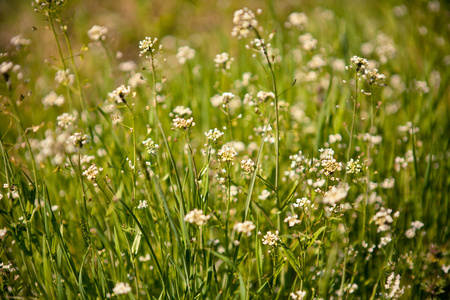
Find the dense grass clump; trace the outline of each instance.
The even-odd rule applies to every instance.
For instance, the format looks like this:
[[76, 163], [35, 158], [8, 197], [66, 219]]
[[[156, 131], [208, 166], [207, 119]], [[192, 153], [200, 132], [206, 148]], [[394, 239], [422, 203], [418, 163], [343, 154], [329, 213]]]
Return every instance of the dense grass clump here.
[[164, 1], [154, 7], [143, 1], [127, 1], [123, 3], [37, 0], [30, 5], [0, 3], [4, 16], [0, 62], [0, 222], [1, 296], [6, 298], [81, 299], [130, 298], [141, 299], [446, 299], [450, 293], [449, 214], [449, 117], [450, 41], [449, 7], [444, 1], [411, 1], [394, 5], [391, 1], [361, 2], [292, 1], [256, 2], [243, 9], [223, 0], [215, 3]]

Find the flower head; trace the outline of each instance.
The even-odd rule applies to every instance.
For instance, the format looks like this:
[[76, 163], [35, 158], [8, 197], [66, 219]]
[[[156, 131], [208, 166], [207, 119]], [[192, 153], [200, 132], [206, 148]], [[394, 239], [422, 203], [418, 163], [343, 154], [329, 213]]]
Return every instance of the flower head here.
[[300, 224], [301, 222], [302, 221], [298, 219], [298, 215], [292, 215], [294, 216], [289, 216], [284, 219], [284, 222], [289, 224], [289, 227], [292, 227], [296, 225], [296, 224]]
[[366, 70], [366, 69], [369, 64], [368, 60], [365, 58], [360, 57], [356, 56], [353, 56], [351, 59], [351, 63], [354, 64], [348, 67], [349, 68], [353, 68], [353, 66], [355, 67], [355, 71], [359, 74], [365, 74]]
[[278, 241], [280, 241], [278, 234], [280, 232], [276, 231], [277, 232], [273, 233], [270, 231], [269, 230], [263, 238], [262, 241], [264, 245], [268, 245], [272, 246], [276, 245]]
[[190, 223], [194, 223], [199, 226], [205, 225], [206, 223], [210, 218], [210, 216], [208, 215], [204, 215], [202, 210], [194, 209], [187, 214], [185, 215], [184, 220]]
[[258, 23], [252, 10], [251, 10], [246, 7], [245, 7], [234, 12], [233, 21], [234, 27], [231, 34], [233, 37], [237, 37], [238, 39], [243, 38], [247, 38], [250, 33], [251, 29], [257, 29]]
[[355, 160], [352, 157], [349, 162], [347, 164], [346, 168], [346, 172], [350, 174], [356, 174], [361, 172], [362, 167], [360, 163], [359, 158]]
[[249, 174], [253, 172], [255, 169], [255, 163], [250, 159], [245, 159], [241, 161], [241, 166], [244, 171]]
[[156, 154], [156, 152], [159, 148], [159, 145], [154, 142], [151, 138], [148, 139], [143, 141], [142, 144], [147, 148], [147, 152], [150, 154]]
[[145, 39], [141, 41], [140, 40], [139, 46], [140, 52], [140, 56], [146, 55], [146, 57], [152, 56], [162, 49], [162, 45], [159, 45], [159, 48], [156, 48], [156, 43], [158, 40], [157, 38], [145, 37]]
[[106, 39], [106, 35], [108, 31], [108, 29], [107, 28], [102, 26], [95, 25], [88, 31], [88, 35], [91, 40], [95, 41], [104, 40]]
[[195, 55], [195, 50], [191, 48], [188, 46], [183, 46], [185, 47], [180, 47], [178, 50], [178, 54], [177, 52], [176, 57], [181, 65], [186, 63], [186, 61], [193, 59]]
[[61, 127], [62, 128], [67, 129], [67, 128], [72, 126], [76, 120], [76, 116], [72, 114], [67, 113], [63, 113], [63, 114], [57, 117], [57, 125]]
[[94, 181], [93, 182], [96, 180], [97, 176], [103, 169], [104, 168], [98, 168], [96, 164], [92, 164], [88, 169], [84, 171], [82, 175], [87, 177], [86, 178], [90, 181]]
[[305, 13], [301, 12], [293, 12], [288, 16], [289, 21], [285, 23], [285, 27], [289, 28], [292, 27], [296, 27], [301, 30], [308, 22], [308, 18]]
[[82, 148], [82, 147], [90, 142], [90, 139], [86, 134], [82, 135], [81, 133], [77, 132], [70, 136], [69, 138], [73, 145], [78, 148]]
[[49, 94], [42, 99], [42, 103], [43, 103], [45, 107], [52, 106], [54, 105], [59, 107], [63, 105], [65, 101], [65, 99], [63, 95], [59, 95], [57, 94], [53, 91], [52, 90]]
[[304, 299], [306, 295], [306, 291], [299, 290], [290, 294], [291, 299], [296, 300], [300, 300]]
[[228, 53], [224, 52], [223, 53], [217, 54], [214, 59], [215, 67], [218, 69], [222, 69], [222, 71], [225, 71], [230, 69], [231, 68], [231, 64], [234, 60], [234, 58], [230, 57]]
[[212, 140], [214, 143], [224, 135], [224, 133], [220, 131], [216, 128], [214, 129], [210, 129], [209, 132], [205, 132], [207, 139]]
[[183, 129], [187, 130], [188, 129], [194, 126], [195, 126], [195, 122], [193, 122], [193, 118], [192, 117], [188, 119], [181, 118], [177, 118], [173, 119], [173, 123], [176, 128]]
[[232, 147], [229, 147], [224, 145], [218, 152], [218, 156], [220, 161], [223, 162], [232, 162], [237, 154], [236, 150]]
[[246, 236], [250, 236], [251, 235], [251, 231], [255, 229], [257, 227], [250, 221], [244, 221], [243, 223], [239, 222], [234, 225], [233, 228], [235, 230], [239, 233], [243, 233], [248, 235]]
[[130, 92], [131, 91], [131, 87], [129, 86], [125, 87], [124, 85], [121, 85], [112, 92], [108, 94], [108, 97], [112, 100], [113, 100], [117, 103], [126, 103], [126, 98]]
[[118, 282], [113, 289], [113, 292], [117, 295], [126, 294], [130, 292], [132, 290], [129, 284], [128, 283]]

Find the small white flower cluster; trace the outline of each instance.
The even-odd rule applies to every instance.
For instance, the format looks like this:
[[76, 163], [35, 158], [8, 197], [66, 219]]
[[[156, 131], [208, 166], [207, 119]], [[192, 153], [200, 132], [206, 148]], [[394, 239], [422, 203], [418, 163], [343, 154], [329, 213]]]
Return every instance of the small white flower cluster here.
[[183, 129], [187, 130], [188, 129], [194, 126], [195, 126], [195, 122], [193, 122], [193, 118], [192, 117], [188, 119], [181, 118], [177, 118], [173, 119], [173, 123], [176, 128]]
[[286, 28], [296, 27], [301, 30], [306, 26], [308, 22], [308, 18], [305, 13], [301, 12], [293, 12], [288, 16], [289, 21], [284, 24]]
[[271, 92], [259, 91], [256, 96], [257, 98], [260, 102], [264, 102], [268, 100], [269, 99], [275, 99], [275, 96], [273, 92]]
[[411, 226], [413, 226], [405, 232], [406, 237], [409, 238], [413, 238], [416, 234], [416, 230], [420, 230], [424, 225], [422, 222], [418, 221], [413, 221], [415, 222], [411, 222]]
[[384, 189], [392, 189], [395, 185], [395, 179], [391, 177], [392, 178], [388, 178], [384, 179], [384, 181], [380, 183], [380, 187]]
[[118, 282], [113, 289], [114, 294], [118, 295], [130, 293], [132, 289], [128, 283]]
[[136, 70], [137, 68], [137, 64], [133, 61], [127, 61], [123, 62], [118, 65], [118, 69], [123, 72], [132, 72]]
[[142, 144], [147, 148], [147, 152], [150, 154], [156, 154], [156, 152], [159, 148], [159, 145], [154, 142], [151, 138], [148, 139], [143, 141]]
[[304, 165], [308, 165], [307, 159], [303, 154], [301, 150], [296, 154], [288, 156], [291, 161], [291, 166], [290, 164], [291, 170], [292, 168], [295, 173], [302, 173], [306, 170], [306, 166]]
[[224, 135], [224, 133], [220, 131], [216, 128], [214, 129], [210, 129], [209, 132], [205, 132], [207, 139], [212, 140], [214, 143]]
[[265, 189], [264, 189], [258, 197], [259, 200], [266, 200], [271, 194], [271, 192]]
[[[253, 40], [248, 44], [246, 45], [246, 49], [252, 49], [263, 54], [266, 50], [267, 52], [271, 51], [271, 45], [270, 43], [266, 43], [264, 39], [262, 39], [258, 38]], [[269, 52], [268, 54], [270, 55]]]
[[272, 246], [276, 245], [277, 242], [281, 240], [280, 239], [278, 235], [280, 233], [277, 231], [274, 232], [276, 233], [273, 233], [270, 231], [269, 230], [263, 238], [262, 241], [264, 245], [268, 245]]
[[143, 209], [148, 207], [148, 204], [146, 200], [140, 200], [139, 202], [139, 206], [138, 204], [137, 209]]
[[302, 221], [298, 219], [298, 215], [292, 215], [294, 216], [289, 216], [284, 219], [284, 222], [289, 224], [289, 227], [292, 227], [296, 225], [296, 224], [300, 224], [301, 222]]
[[136, 73], [132, 75], [131, 75], [129, 79], [128, 80], [128, 84], [133, 88], [137, 88], [135, 87], [140, 86], [146, 83], [147, 81], [147, 79], [140, 73]]
[[5, 227], [4, 229], [0, 229], [0, 240], [4, 238], [5, 237], [7, 233], [7, 229]]
[[67, 85], [72, 85], [75, 81], [75, 75], [70, 73], [70, 69], [65, 69], [67, 70], [60, 70], [56, 72], [55, 76], [55, 80], [58, 84]]
[[204, 215], [202, 210], [194, 209], [187, 214], [185, 215], [184, 220], [192, 224], [194, 223], [199, 226], [205, 225], [210, 218], [210, 216], [208, 215]]
[[225, 163], [232, 162], [237, 155], [237, 153], [234, 147], [229, 147], [225, 145], [218, 151], [218, 157], [220, 161]]
[[68, 131], [64, 131], [59, 128], [55, 128], [55, 130], [51, 129], [47, 129], [45, 132], [45, 138], [41, 139], [30, 139], [30, 145], [33, 150], [36, 154], [35, 159], [36, 163], [40, 165], [46, 161], [50, 160], [51, 163], [56, 166], [62, 164], [65, 158], [67, 153], [71, 153], [75, 151], [75, 146], [72, 141], [70, 137], [71, 135]]
[[420, 131], [419, 127], [414, 126], [412, 122], [410, 121], [409, 121], [404, 125], [399, 125], [397, 128], [398, 131], [401, 132], [408, 132], [410, 134], [414, 134]]
[[108, 33], [108, 29], [107, 28], [102, 26], [95, 25], [88, 31], [88, 35], [89, 37], [92, 41], [96, 41], [105, 40], [106, 38], [106, 34]]
[[154, 47], [156, 43], [159, 40], [156, 38], [152, 39], [151, 37], [145, 37], [144, 40], [143, 40], [139, 42], [140, 56], [146, 55], [147, 59], [150, 56], [152, 56], [162, 49], [162, 45], [159, 45], [159, 48], [157, 49]]
[[234, 26], [231, 34], [233, 37], [237, 37], [239, 39], [243, 38], [247, 38], [250, 33], [251, 29], [257, 29], [258, 23], [252, 10], [251, 10], [245, 7], [234, 12], [233, 21]]
[[220, 54], [217, 54], [214, 59], [215, 67], [224, 71], [228, 70], [231, 68], [231, 64], [234, 60], [234, 58], [230, 57], [228, 53], [224, 52]]
[[[354, 68], [357, 74], [360, 78], [358, 79], [365, 78], [370, 85], [379, 85], [383, 87], [386, 76], [382, 74], [380, 74], [378, 69], [374, 68], [375, 69], [368, 69], [369, 61], [365, 58], [360, 57], [356, 56], [352, 56], [351, 61], [352, 65], [346, 66], [346, 70], [352, 69]], [[362, 89], [361, 92], [367, 95], [370, 95], [370, 93], [365, 93]]]
[[377, 232], [381, 232], [386, 231], [390, 229], [390, 225], [393, 221], [393, 219], [391, 215], [392, 211], [392, 209], [386, 209], [382, 206], [379, 211], [373, 216], [372, 220], [378, 227]]
[[95, 182], [96, 179], [99, 172], [103, 171], [103, 168], [98, 168], [96, 164], [92, 164], [89, 168], [82, 173], [83, 176], [87, 176], [85, 177], [90, 181]]
[[381, 144], [382, 140], [382, 137], [379, 135], [372, 135], [368, 133], [364, 133], [366, 134], [358, 135], [358, 138], [362, 139], [364, 141], [368, 141], [373, 145], [377, 145]]
[[255, 229], [257, 227], [250, 221], [245, 221], [243, 222], [239, 222], [234, 225], [233, 228], [235, 230], [239, 233], [243, 233], [248, 235], [246, 236], [251, 236], [251, 231]]
[[302, 49], [306, 51], [312, 51], [316, 49], [318, 41], [309, 33], [305, 33], [301, 35], [300, 35], [298, 39], [301, 45], [302, 45]]
[[76, 116], [72, 114], [67, 113], [63, 113], [63, 114], [57, 117], [57, 125], [62, 128], [66, 129], [72, 126], [76, 120]]
[[65, 99], [63, 95], [58, 95], [53, 91], [52, 90], [49, 94], [42, 99], [42, 102], [45, 107], [52, 106], [57, 106], [59, 107], [63, 105], [65, 101]]
[[400, 288], [401, 276], [399, 275], [395, 276], [393, 272], [387, 279], [385, 286], [386, 291], [385, 296], [388, 299], [397, 299], [401, 297], [404, 293], [404, 288]]
[[329, 135], [328, 140], [329, 143], [332, 144], [337, 143], [335, 142], [340, 142], [342, 141], [342, 137], [338, 132], [337, 134], [331, 135]]
[[357, 174], [361, 172], [362, 166], [361, 166], [359, 158], [355, 160], [352, 157], [349, 162], [347, 164], [346, 168], [346, 172], [349, 174]]
[[324, 169], [324, 175], [329, 176], [333, 174], [333, 173], [337, 171], [341, 171], [342, 167], [342, 163], [337, 161], [333, 156], [334, 156], [334, 150], [330, 148], [326, 148], [328, 149], [319, 149], [321, 162], [321, 165]]
[[234, 94], [229, 92], [224, 92], [226, 93], [223, 93], [221, 97], [222, 99], [222, 106], [225, 107], [226, 107], [226, 106], [235, 96]]
[[69, 137], [69, 139], [75, 147], [79, 148], [83, 148], [82, 147], [90, 142], [90, 137], [85, 134], [83, 135], [79, 132], [77, 132], [75, 133]]
[[338, 204], [341, 201], [346, 198], [347, 194], [347, 188], [343, 187], [337, 187], [333, 186], [332, 188], [325, 193], [322, 202], [327, 205], [334, 206]]
[[131, 91], [131, 87], [129, 86], [127, 86], [121, 85], [112, 92], [108, 94], [109, 99], [113, 100], [117, 103], [126, 103], [126, 98]]
[[186, 63], [186, 61], [193, 59], [195, 56], [195, 50], [189, 47], [189, 46], [179, 47], [176, 57], [181, 65]]
[[418, 91], [423, 93], [427, 93], [431, 90], [430, 89], [428, 86], [426, 81], [420, 81], [414, 80], [414, 88]]
[[352, 65], [346, 67], [346, 69], [353, 68], [353, 67], [354, 64], [355, 67], [355, 71], [360, 74], [365, 74], [367, 68], [369, 64], [368, 60], [365, 58], [360, 57], [356, 56], [354, 56], [351, 58], [351, 62], [353, 65]]
[[4, 74], [8, 73], [9, 70], [13, 68], [14, 65], [13, 62], [4, 62], [0, 64], [0, 74]]
[[122, 122], [123, 121], [123, 117], [119, 115], [111, 115], [111, 118], [113, 125], [116, 125]]
[[192, 115], [192, 110], [188, 107], [181, 106], [177, 106], [173, 109], [172, 113], [169, 114], [169, 116], [174, 117], [172, 116], [180, 117], [184, 116], [188, 116]]
[[324, 58], [322, 54], [315, 54], [307, 64], [308, 68], [312, 69], [313, 70], [318, 70], [327, 65], [327, 63]]
[[306, 213], [311, 209], [315, 207], [315, 205], [311, 203], [312, 202], [305, 197], [302, 198], [300, 198], [296, 199], [296, 203], [293, 203], [293, 205], [295, 208], [299, 208], [305, 212]]
[[306, 295], [306, 291], [299, 290], [290, 294], [291, 299], [296, 300], [302, 300], [304, 299]]
[[375, 69], [369, 70], [368, 69], [364, 76], [364, 78], [366, 78], [371, 85], [373, 84], [377, 85], [381, 84], [385, 81], [386, 77], [384, 74], [380, 74], [378, 70], [379, 69], [373, 68]]
[[24, 38], [20, 33], [19, 35], [12, 37], [10, 41], [11, 44], [17, 47], [23, 46], [27, 46], [31, 44], [31, 40], [29, 39]]
[[401, 157], [396, 157], [394, 160], [394, 168], [396, 172], [400, 172], [401, 169], [406, 169], [408, 166], [408, 162], [405, 158]]
[[255, 169], [255, 163], [250, 159], [245, 159], [241, 161], [241, 166], [244, 171], [249, 174], [253, 172]]

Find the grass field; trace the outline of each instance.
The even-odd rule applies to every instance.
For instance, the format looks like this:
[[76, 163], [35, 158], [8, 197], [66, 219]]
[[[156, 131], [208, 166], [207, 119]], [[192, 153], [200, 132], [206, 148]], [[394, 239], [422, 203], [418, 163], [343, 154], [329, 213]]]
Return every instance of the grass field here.
[[446, 299], [450, 296], [450, 254], [449, 201], [450, 7], [446, 1], [245, 1], [88, 1], [0, 1], [0, 269], [0, 298], [33, 299]]

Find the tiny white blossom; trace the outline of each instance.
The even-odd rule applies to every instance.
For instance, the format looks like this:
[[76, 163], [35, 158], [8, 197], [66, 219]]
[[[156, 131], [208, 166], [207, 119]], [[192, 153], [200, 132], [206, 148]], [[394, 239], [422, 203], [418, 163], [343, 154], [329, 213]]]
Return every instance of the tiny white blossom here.
[[104, 40], [106, 39], [106, 35], [108, 31], [108, 29], [107, 28], [102, 26], [95, 25], [88, 31], [88, 35], [91, 40], [95, 41]]
[[117, 295], [126, 294], [130, 292], [131, 292], [132, 289], [128, 283], [118, 282], [113, 289], [113, 292]]

